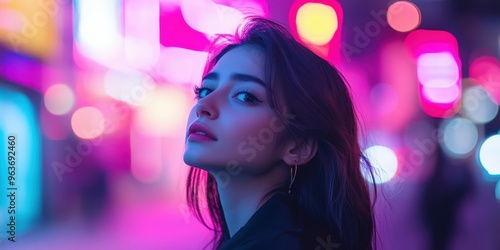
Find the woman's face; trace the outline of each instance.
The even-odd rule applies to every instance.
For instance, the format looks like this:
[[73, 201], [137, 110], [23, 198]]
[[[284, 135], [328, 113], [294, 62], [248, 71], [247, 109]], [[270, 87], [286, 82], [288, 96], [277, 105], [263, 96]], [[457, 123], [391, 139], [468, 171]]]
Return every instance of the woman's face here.
[[[224, 54], [210, 72], [203, 78], [197, 103], [191, 110], [187, 125], [184, 158], [184, 162], [188, 165], [204, 169], [214, 174], [224, 171], [229, 175], [254, 174], [263, 173], [280, 161], [280, 155], [276, 146], [276, 140], [285, 130], [283, 125], [277, 118], [269, 105], [264, 84], [264, 58], [262, 52], [253, 46], [245, 45], [232, 49]], [[200, 140], [198, 135], [189, 135], [189, 128], [194, 122], [203, 125], [217, 140]]]

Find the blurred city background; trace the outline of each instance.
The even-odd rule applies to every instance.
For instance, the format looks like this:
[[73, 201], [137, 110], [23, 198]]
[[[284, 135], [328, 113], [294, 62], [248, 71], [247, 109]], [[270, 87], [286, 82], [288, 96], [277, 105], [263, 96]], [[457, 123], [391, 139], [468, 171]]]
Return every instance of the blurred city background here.
[[[189, 212], [184, 199], [184, 184], [188, 167], [182, 161], [187, 115], [194, 102], [193, 85], [200, 81], [210, 39], [214, 34], [232, 33], [242, 18], [249, 15], [266, 16], [288, 27], [296, 39], [338, 67], [351, 85], [355, 102], [364, 123], [363, 141], [366, 153], [380, 172], [376, 182], [381, 191], [376, 207], [379, 249], [466, 249], [499, 250], [500, 246], [500, 9], [499, 0], [424, 0], [404, 1], [362, 0], [21, 0], [0, 0], [0, 206], [0, 249], [201, 249], [212, 235]], [[16, 151], [14, 174], [9, 169], [8, 151]], [[15, 201], [9, 195], [15, 186]], [[15, 214], [8, 212], [15, 205]]]

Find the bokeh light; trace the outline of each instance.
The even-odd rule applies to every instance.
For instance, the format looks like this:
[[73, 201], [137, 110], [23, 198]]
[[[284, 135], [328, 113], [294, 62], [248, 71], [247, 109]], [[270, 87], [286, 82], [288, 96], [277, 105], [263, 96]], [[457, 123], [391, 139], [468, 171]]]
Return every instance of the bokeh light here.
[[[454, 110], [455, 104], [458, 104], [461, 96], [461, 81], [460, 77], [459, 66], [452, 55], [448, 52], [438, 52], [436, 53], [425, 53], [419, 56], [417, 60], [417, 73], [420, 85], [419, 87], [421, 100], [422, 100], [421, 104], [424, 110], [428, 115], [436, 117], [443, 117], [450, 116], [451, 112], [455, 113], [459, 110]], [[435, 111], [441, 109], [442, 114]], [[446, 109], [442, 107], [450, 107]]]
[[319, 3], [307, 3], [299, 7], [296, 18], [297, 29], [298, 33], [303, 40], [309, 43], [321, 46], [330, 42], [338, 28], [338, 16], [334, 9], [330, 6]]
[[405, 45], [411, 54], [416, 60], [421, 54], [428, 53], [448, 52], [452, 54], [457, 62], [459, 61], [458, 54], [458, 42], [455, 36], [448, 31], [440, 30], [427, 30], [420, 29], [412, 31], [408, 34], [405, 40]]
[[422, 86], [422, 97], [434, 103], [452, 103], [457, 101], [460, 97], [460, 88], [457, 83], [460, 77], [458, 66], [453, 56], [448, 52], [440, 52], [436, 53], [427, 53], [420, 55], [417, 59], [417, 73], [419, 81]]
[[[394, 151], [389, 148], [384, 146], [376, 145], [368, 148], [364, 151], [364, 155], [368, 158], [373, 167], [375, 183], [379, 184], [387, 182], [392, 179], [395, 175], [397, 171], [398, 167], [398, 160], [396, 155]], [[364, 177], [368, 182], [374, 183], [370, 176], [368, 172], [363, 167], [362, 172]]]
[[137, 116], [137, 120], [139, 128], [143, 133], [153, 135], [174, 135], [178, 133], [180, 129], [184, 129], [187, 108], [189, 105], [189, 99], [186, 93], [178, 88], [171, 87], [169, 88], [159, 88], [153, 92], [149, 93], [144, 101], [144, 105], [139, 108]]
[[500, 134], [495, 135], [491, 136], [484, 141], [480, 148], [479, 153], [479, 159], [480, 163], [487, 172], [491, 175], [500, 175]]
[[441, 30], [416, 30], [409, 33], [405, 40], [405, 45], [415, 60], [417, 65], [417, 73], [419, 81], [419, 101], [422, 109], [428, 116], [443, 118], [451, 117], [459, 111], [462, 84], [461, 79], [461, 61], [458, 55], [458, 44], [457, 40], [451, 33]]
[[91, 139], [95, 138], [99, 136], [103, 133], [104, 129], [105, 122], [104, 117], [101, 111], [94, 107], [87, 106], [89, 107], [83, 107], [79, 109], [74, 112], [71, 118], [71, 126], [74, 134], [83, 139]]
[[47, 89], [44, 95], [44, 103], [47, 110], [51, 113], [57, 115], [63, 115], [69, 112], [73, 107], [75, 102], [75, 98], [73, 92], [67, 85], [63, 84], [54, 84]]
[[104, 90], [109, 96], [119, 100], [127, 102], [129, 104], [137, 106], [143, 103], [147, 94], [153, 91], [156, 85], [152, 79], [148, 76], [138, 71], [130, 70], [119, 70], [109, 69], [106, 73], [104, 79]]
[[104, 1], [96, 0], [77, 0], [75, 3], [75, 19], [74, 23], [75, 27], [75, 40], [78, 50], [84, 55], [106, 65], [117, 63], [115, 59], [118, 54], [121, 50], [123, 43], [121, 32], [121, 17], [120, 13], [121, 9], [121, 1], [117, 0]]
[[478, 141], [478, 131], [474, 123], [467, 119], [458, 117], [443, 121], [440, 126], [440, 130], [443, 134], [443, 140], [441, 146], [446, 154], [454, 158], [462, 158], [466, 156], [472, 152]]
[[[14, 49], [16, 53], [23, 54], [42, 59], [49, 59], [55, 53], [57, 53], [59, 44], [59, 23], [60, 19], [58, 13], [61, 8], [58, 6], [64, 3], [54, 0], [46, 0], [34, 4], [30, 1], [18, 1], [0, 0], [0, 42], [3, 48]], [[2, 53], [2, 56], [6, 55]]]
[[464, 92], [463, 96], [463, 100], [462, 109], [464, 113], [469, 119], [478, 124], [482, 124], [487, 123], [491, 121], [495, 118], [498, 113], [499, 108], [497, 104], [493, 101], [488, 93], [483, 87], [479, 86], [474, 86], [469, 88]]
[[390, 5], [387, 12], [387, 21], [390, 26], [395, 30], [401, 32], [407, 32], [416, 29], [420, 25], [421, 21], [421, 14], [419, 8], [413, 3], [409, 1], [397, 1]]

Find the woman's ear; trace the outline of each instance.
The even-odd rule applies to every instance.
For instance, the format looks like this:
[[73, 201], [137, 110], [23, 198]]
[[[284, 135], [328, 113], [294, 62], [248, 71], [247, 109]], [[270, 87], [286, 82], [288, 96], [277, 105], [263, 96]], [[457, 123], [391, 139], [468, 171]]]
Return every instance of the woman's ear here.
[[285, 144], [282, 158], [284, 162], [289, 165], [293, 165], [297, 162], [297, 165], [301, 165], [305, 164], [311, 160], [316, 154], [318, 145], [317, 140], [312, 138], [306, 138], [299, 141], [291, 140]]

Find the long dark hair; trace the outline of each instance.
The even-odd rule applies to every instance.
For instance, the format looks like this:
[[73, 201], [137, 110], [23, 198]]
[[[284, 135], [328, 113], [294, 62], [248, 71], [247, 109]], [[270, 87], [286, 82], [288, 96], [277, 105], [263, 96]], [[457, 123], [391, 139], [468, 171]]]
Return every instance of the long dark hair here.
[[[369, 187], [362, 174], [362, 167], [374, 180], [372, 168], [367, 159], [362, 153], [358, 139], [358, 120], [347, 83], [335, 67], [294, 39], [290, 33], [280, 24], [261, 17], [250, 17], [238, 30], [235, 35], [221, 35], [215, 39], [209, 50], [209, 55], [204, 74], [208, 73], [225, 53], [236, 47], [244, 45], [256, 45], [264, 52], [265, 58], [266, 89], [270, 105], [285, 126], [288, 135], [295, 139], [314, 138], [318, 143], [317, 153], [306, 165], [300, 166], [292, 190], [301, 208], [331, 232], [336, 232], [342, 243], [344, 249], [373, 249], [375, 230], [374, 212], [370, 197]], [[193, 212], [206, 227], [214, 231], [213, 248], [217, 249], [228, 239], [229, 235], [214, 177], [202, 169], [191, 167], [188, 175], [186, 192], [188, 205]], [[212, 227], [208, 225], [202, 214], [202, 202], [207, 205]], [[293, 119], [287, 119], [286, 114], [296, 115]], [[374, 201], [378, 194], [374, 187]]]

